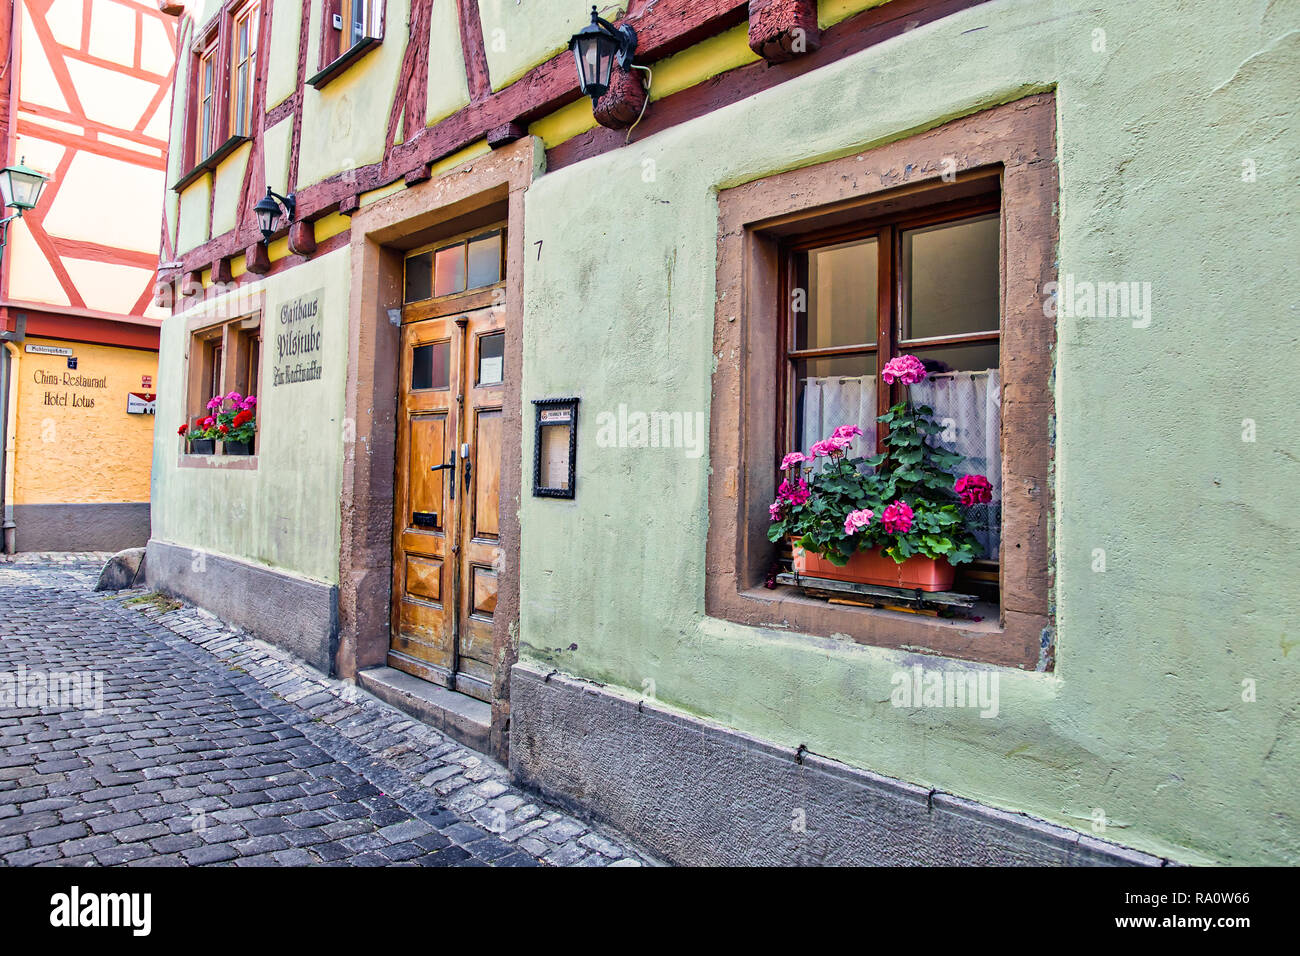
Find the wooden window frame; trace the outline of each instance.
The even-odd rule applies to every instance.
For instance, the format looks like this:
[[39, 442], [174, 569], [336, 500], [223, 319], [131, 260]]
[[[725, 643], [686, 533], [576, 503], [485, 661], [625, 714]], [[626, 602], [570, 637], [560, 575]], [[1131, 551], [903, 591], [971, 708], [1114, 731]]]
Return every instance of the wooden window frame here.
[[[261, 0], [249, 0], [232, 11], [230, 52], [231, 58], [228, 78], [230, 111], [229, 128], [230, 135], [249, 138], [253, 132], [255, 90], [262, 14]], [[247, 54], [241, 61], [240, 38], [241, 26], [251, 20]], [[241, 68], [247, 68], [246, 100], [240, 104], [238, 86]]]
[[[186, 378], [187, 425], [207, 411], [206, 404], [216, 393], [225, 394], [236, 391], [243, 395], [253, 394], [260, 399], [257, 414], [257, 436], [261, 433], [261, 397], [257, 391], [266, 380], [261, 374], [263, 306], [237, 316], [216, 320], [199, 316], [187, 326]], [[179, 460], [180, 467], [210, 467], [215, 466], [251, 469], [257, 468], [257, 456], [226, 455], [221, 447], [212, 455], [187, 454], [182, 439]], [[214, 359], [218, 351], [221, 359]]]
[[219, 81], [220, 73], [218, 54], [219, 45], [215, 35], [198, 56], [197, 66], [198, 84], [197, 147], [192, 159], [196, 165], [213, 152], [218, 128]]
[[[777, 328], [779, 353], [776, 388], [777, 418], [775, 453], [778, 461], [789, 450], [806, 450], [812, 442], [824, 436], [806, 436], [801, 446], [795, 440], [798, 429], [795, 417], [796, 365], [801, 360], [871, 355], [876, 359], [876, 408], [880, 414], [905, 398], [907, 388], [900, 383], [889, 385], [879, 375], [879, 370], [890, 360], [915, 348], [995, 342], [1000, 345], [1001, 329], [917, 339], [903, 338], [906, 287], [902, 261], [902, 233], [934, 225], [949, 225], [1002, 212], [998, 181], [992, 177], [977, 177], [989, 192], [971, 197], [963, 187], [961, 199], [945, 199], [943, 189], [935, 189], [932, 206], [805, 232], [780, 242], [780, 285]], [[793, 308], [793, 291], [801, 286], [797, 259], [802, 252], [873, 238], [877, 245], [877, 297], [875, 341], [813, 349], [796, 349], [797, 317]], [[999, 558], [977, 560], [971, 565], [959, 567], [956, 589], [996, 601]], [[888, 428], [878, 424], [875, 454], [884, 450]]]
[[[713, 353], [720, 358], [713, 380], [710, 444], [709, 525], [706, 547], [705, 613], [741, 624], [823, 636], [844, 635], [859, 643], [1034, 670], [1054, 667], [1054, 621], [1051, 609], [1050, 542], [1053, 393], [1050, 386], [1056, 323], [1043, 310], [1043, 289], [1055, 278], [1058, 198], [1054, 94], [1043, 93], [964, 117], [906, 139], [720, 191]], [[989, 192], [990, 179], [1000, 182], [1000, 368], [1002, 383], [1002, 558], [999, 581], [1001, 599], [998, 620], [950, 621], [891, 611], [834, 605], [764, 585], [777, 549], [767, 540], [768, 506], [775, 495], [779, 458], [777, 402], [773, 400], [781, 356], [780, 317], [785, 306], [781, 246], [801, 234], [893, 217]]]
[[[443, 238], [411, 249], [403, 254], [403, 291], [405, 287], [405, 271], [411, 258], [427, 252], [434, 253], [458, 245], [466, 245], [470, 242], [496, 234], [501, 234], [499, 272], [500, 278], [493, 284], [403, 304], [403, 322], [409, 322], [466, 311], [498, 303], [502, 300], [506, 282], [507, 251], [509, 247], [509, 238], [506, 221], [501, 221]], [[436, 277], [431, 272], [431, 284], [436, 283]]]
[[[325, 0], [322, 7], [321, 29], [317, 72], [305, 81], [315, 89], [322, 88], [382, 42], [386, 15], [386, 0], [363, 0], [363, 24], [360, 39], [350, 41], [351, 0]], [[335, 16], [341, 17], [342, 27], [336, 29], [332, 23]]]

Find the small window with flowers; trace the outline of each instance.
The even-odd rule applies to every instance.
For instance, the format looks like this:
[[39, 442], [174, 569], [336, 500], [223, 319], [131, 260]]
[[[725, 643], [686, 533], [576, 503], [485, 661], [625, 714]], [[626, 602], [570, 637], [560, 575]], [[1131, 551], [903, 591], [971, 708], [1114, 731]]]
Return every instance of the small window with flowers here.
[[809, 593], [834, 593], [836, 600], [891, 601], [947, 614], [988, 614], [978, 604], [997, 601], [1000, 517], [999, 196], [995, 193], [891, 217], [867, 220], [796, 236], [783, 245], [781, 269], [789, 306], [781, 332], [782, 374], [778, 383], [778, 420], [783, 479], [771, 508], [769, 538], [792, 546], [792, 571], [782, 578]]
[[782, 172], [720, 191], [710, 451], [706, 613], [738, 623], [848, 639], [860, 643], [1037, 670], [1055, 666], [1050, 559], [1054, 324], [1044, 309], [1042, 290], [1054, 281], [1057, 197], [1054, 96], [1035, 94], [854, 155]]
[[258, 428], [258, 392], [260, 384], [261, 348], [261, 317], [259, 313], [196, 329], [190, 339], [186, 421], [177, 428], [184, 458], [234, 457], [255, 463]]

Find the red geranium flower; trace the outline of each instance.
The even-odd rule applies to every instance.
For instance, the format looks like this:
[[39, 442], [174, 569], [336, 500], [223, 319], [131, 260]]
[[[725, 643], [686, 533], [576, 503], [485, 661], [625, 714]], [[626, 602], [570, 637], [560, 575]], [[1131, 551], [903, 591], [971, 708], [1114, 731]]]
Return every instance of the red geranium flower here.
[[178, 435], [184, 436], [189, 429], [187, 425], [181, 425], [178, 430]]
[[230, 427], [224, 424], [218, 425], [218, 431], [224, 435], [230, 432]]
[[245, 424], [253, 419], [253, 413], [249, 410], [246, 409], [238, 413], [233, 420], [233, 427], [237, 428]]

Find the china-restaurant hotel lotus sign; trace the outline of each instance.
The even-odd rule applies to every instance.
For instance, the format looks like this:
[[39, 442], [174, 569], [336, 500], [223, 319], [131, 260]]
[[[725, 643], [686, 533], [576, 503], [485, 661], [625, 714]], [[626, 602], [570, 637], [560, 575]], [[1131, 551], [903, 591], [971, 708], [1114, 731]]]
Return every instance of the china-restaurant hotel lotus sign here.
[[1280, 201], [1292, 163], [1281, 124], [1295, 91], [1298, 35], [1281, 6], [1189, 2], [1039, 4], [1028, 0], [631, 0], [600, 5], [464, 0], [214, 1], [169, 6], [179, 32], [158, 298], [171, 311], [161, 330], [148, 583], [182, 597], [506, 761], [516, 779], [682, 863], [1286, 863], [1300, 859], [1290, 646], [1294, 567], [1271, 548], [1296, 526], [1290, 494], [1298, 425], [1277, 408], [1298, 285]]

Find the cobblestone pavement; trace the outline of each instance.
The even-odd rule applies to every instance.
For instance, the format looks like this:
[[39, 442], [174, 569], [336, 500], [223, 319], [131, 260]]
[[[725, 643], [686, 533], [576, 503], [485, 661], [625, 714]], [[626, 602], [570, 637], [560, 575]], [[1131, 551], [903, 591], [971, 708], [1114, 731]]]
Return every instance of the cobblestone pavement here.
[[[21, 555], [0, 560], [0, 858], [6, 865], [504, 865], [634, 866], [652, 862], [615, 834], [603, 833], [512, 786], [504, 768], [344, 682], [329, 679], [281, 651], [224, 625], [207, 613], [139, 590], [97, 595], [92, 590], [103, 555]], [[103, 703], [101, 712], [34, 697], [38, 674], [102, 675], [101, 695], [93, 684], [57, 686], [66, 693], [78, 686]]]

